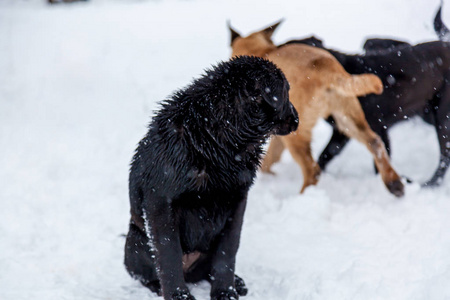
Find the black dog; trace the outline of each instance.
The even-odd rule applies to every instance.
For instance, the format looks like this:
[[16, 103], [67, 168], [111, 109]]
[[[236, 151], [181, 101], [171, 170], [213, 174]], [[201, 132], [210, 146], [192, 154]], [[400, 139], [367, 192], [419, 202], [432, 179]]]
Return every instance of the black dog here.
[[238, 247], [248, 191], [253, 182], [263, 150], [262, 146], [270, 134], [286, 135], [298, 127], [298, 116], [288, 97], [289, 85], [282, 72], [272, 63], [261, 58], [242, 56], [218, 65], [188, 87], [176, 93], [171, 99], [164, 102], [162, 108], [153, 119], [146, 136], [140, 141], [132, 162], [129, 183], [131, 217], [125, 250], [125, 264], [129, 273], [154, 292], [162, 293], [165, 299], [194, 299], [184, 282], [211, 281], [211, 299], [235, 299], [248, 293], [243, 280], [234, 275], [235, 257]]
[[[322, 48], [327, 50], [338, 59], [348, 73], [352, 74], [373, 73], [379, 76], [383, 83], [385, 89], [382, 95], [371, 94], [359, 99], [367, 120], [373, 130], [382, 138], [389, 153], [390, 151], [390, 142], [386, 131], [394, 124], [414, 116], [418, 116], [435, 127], [440, 147], [440, 161], [437, 169], [431, 179], [426, 182], [423, 186], [435, 186], [440, 184], [450, 164], [450, 43], [439, 41], [424, 43], [413, 46], [401, 41], [386, 39], [370, 39], [365, 43], [366, 55], [349, 55], [323, 47], [322, 41], [314, 37], [298, 40], [294, 40], [280, 46], [281, 47], [289, 43], [303, 43]], [[343, 149], [349, 139], [334, 127], [332, 138], [320, 156], [318, 162], [321, 168], [325, 169], [328, 162]], [[446, 26], [441, 23], [440, 31], [445, 31], [441, 26]], [[332, 118], [328, 122], [333, 123]]]

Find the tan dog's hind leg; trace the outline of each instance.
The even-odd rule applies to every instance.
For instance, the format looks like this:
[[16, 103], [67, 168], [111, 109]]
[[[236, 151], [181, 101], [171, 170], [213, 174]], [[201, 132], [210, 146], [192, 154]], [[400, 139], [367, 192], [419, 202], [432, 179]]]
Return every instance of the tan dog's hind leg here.
[[280, 136], [273, 136], [270, 141], [269, 147], [261, 165], [261, 171], [265, 173], [275, 174], [271, 170], [271, 166], [275, 163], [279, 161], [282, 153], [285, 148], [282, 141]]
[[404, 195], [404, 187], [399, 176], [390, 164], [389, 158], [383, 142], [380, 137], [371, 130], [365, 118], [361, 107], [356, 97], [348, 97], [340, 99], [340, 105], [336, 105], [333, 115], [340, 131], [349, 137], [354, 138], [364, 144], [372, 154], [383, 181], [390, 192], [399, 198]]

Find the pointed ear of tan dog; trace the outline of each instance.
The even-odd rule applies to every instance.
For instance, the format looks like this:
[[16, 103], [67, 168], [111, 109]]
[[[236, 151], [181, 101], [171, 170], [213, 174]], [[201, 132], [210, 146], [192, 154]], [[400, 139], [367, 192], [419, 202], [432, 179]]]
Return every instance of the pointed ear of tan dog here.
[[231, 34], [231, 40], [230, 45], [232, 45], [235, 39], [239, 37], [241, 37], [239, 33], [234, 30], [231, 26], [230, 20], [227, 20], [227, 24]]
[[284, 20], [283, 18], [276, 23], [260, 31], [260, 32], [264, 34], [265, 37], [269, 40], [270, 40], [273, 34], [276, 29]]

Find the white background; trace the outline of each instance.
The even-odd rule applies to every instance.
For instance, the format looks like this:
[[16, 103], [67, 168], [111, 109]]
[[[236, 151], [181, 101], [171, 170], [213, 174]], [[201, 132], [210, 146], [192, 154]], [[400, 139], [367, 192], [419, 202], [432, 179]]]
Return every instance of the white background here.
[[[129, 164], [137, 143], [142, 137], [158, 103], [202, 73], [204, 69], [230, 56], [227, 19], [244, 35], [285, 18], [274, 37], [277, 43], [314, 34], [329, 47], [353, 53], [359, 52], [366, 36], [396, 37], [414, 43], [436, 39], [432, 24], [439, 0], [370, 0], [210, 1], [202, 0], [118, 1], [94, 0], [84, 3], [49, 6], [42, 1], [0, 0], [0, 300], [151, 299], [157, 298], [127, 274], [123, 265], [123, 249], [129, 214], [127, 186]], [[417, 183], [407, 186], [405, 198], [398, 199], [387, 193], [379, 175], [374, 175], [372, 160], [365, 147], [354, 141], [332, 162], [316, 187], [309, 187], [303, 196], [298, 194], [302, 183], [301, 171], [287, 152], [274, 168], [277, 176], [259, 175], [251, 191], [237, 261], [237, 273], [245, 279], [249, 289], [248, 300], [345, 299], [450, 299], [450, 174], [439, 189], [421, 190]], [[439, 153], [435, 130], [417, 118], [394, 127], [390, 132], [394, 168], [419, 183], [430, 178], [437, 166]], [[313, 151], [316, 158], [331, 134], [329, 126], [321, 121], [314, 131]], [[209, 283], [189, 285], [198, 300], [209, 299]], [[450, 25], [450, 7], [444, 7], [443, 19]]]

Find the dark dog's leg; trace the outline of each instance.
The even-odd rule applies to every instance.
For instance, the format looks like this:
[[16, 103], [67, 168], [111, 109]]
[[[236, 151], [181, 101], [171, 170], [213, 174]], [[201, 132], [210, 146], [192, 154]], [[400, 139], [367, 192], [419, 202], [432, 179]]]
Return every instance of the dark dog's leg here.
[[[390, 140], [387, 131], [387, 129], [382, 128], [378, 128], [372, 127], [373, 131], [378, 134], [384, 143], [388, 155], [390, 158], [391, 153], [390, 148]], [[374, 169], [376, 174], [378, 174], [379, 173], [375, 162], [374, 163]]]
[[130, 230], [128, 231], [127, 240], [125, 246], [125, 266], [132, 277], [138, 279], [143, 285], [147, 287], [153, 292], [161, 294], [161, 288], [155, 266], [154, 254], [149, 245], [147, 236], [134, 224], [130, 224]]
[[125, 265], [127, 270], [133, 278], [140, 280], [143, 285], [147, 287], [152, 291], [161, 295], [161, 289], [155, 266], [154, 254], [149, 245], [149, 241], [145, 233], [140, 230], [136, 225], [130, 224], [125, 247]]
[[212, 259], [211, 274], [211, 300], [225, 300], [238, 299], [238, 295], [235, 284], [235, 260], [237, 251], [239, 246], [240, 234], [242, 226], [244, 213], [246, 205], [246, 196], [237, 205], [232, 216], [228, 220], [224, 229], [217, 242]]
[[440, 149], [440, 157], [439, 166], [430, 180], [426, 182], [423, 186], [428, 187], [436, 186], [440, 185], [446, 172], [449, 167], [450, 163], [450, 86], [446, 85], [442, 91], [433, 99], [438, 103], [432, 107], [434, 107], [433, 113], [435, 118], [435, 126], [439, 143]]
[[446, 156], [440, 155], [440, 158], [439, 165], [432, 178], [422, 185], [424, 187], [434, 187], [440, 185], [447, 170], [450, 164], [450, 157]]
[[[195, 262], [195, 263], [185, 274], [185, 278], [186, 282], [197, 282], [203, 280], [207, 280], [212, 283], [211, 276], [211, 267], [212, 263], [211, 256], [204, 255]], [[235, 274], [234, 280], [235, 284], [235, 289], [239, 296], [245, 296], [248, 292], [248, 290], [243, 279]]]
[[379, 133], [380, 138], [381, 138], [385, 145], [386, 150], [389, 156], [391, 155], [390, 144], [390, 140], [386, 129], [382, 128], [384, 129], [378, 130], [380, 131], [374, 130], [378, 135]]
[[340, 132], [335, 128], [333, 128], [333, 134], [329, 142], [321, 154], [318, 160], [319, 167], [323, 170], [325, 170], [326, 166], [334, 157], [335, 156], [339, 154], [348, 142], [349, 138]]
[[182, 265], [182, 251], [179, 233], [179, 227], [176, 225], [174, 213], [169, 200], [162, 198], [149, 199], [144, 204], [144, 210], [148, 225], [146, 229], [151, 238], [151, 242], [156, 251], [156, 262], [163, 295], [165, 300], [192, 300], [196, 299], [190, 293], [185, 283]]

